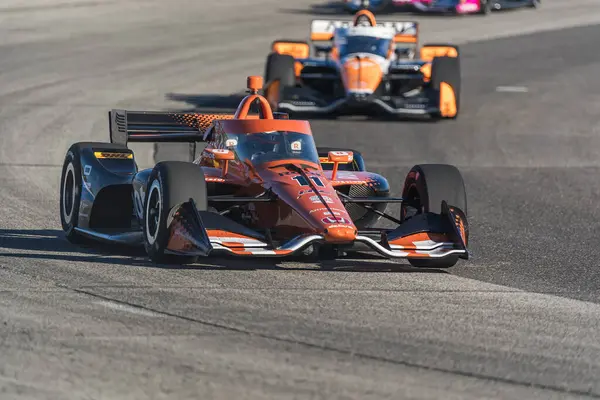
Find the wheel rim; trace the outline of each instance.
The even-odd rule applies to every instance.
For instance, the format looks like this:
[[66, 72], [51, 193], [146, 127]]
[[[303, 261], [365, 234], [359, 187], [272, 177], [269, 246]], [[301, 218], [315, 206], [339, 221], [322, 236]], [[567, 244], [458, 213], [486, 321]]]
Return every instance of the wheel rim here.
[[162, 205], [161, 190], [159, 181], [155, 180], [150, 187], [145, 215], [145, 224], [147, 241], [151, 245], [155, 243], [158, 235], [162, 210]]
[[63, 215], [66, 223], [70, 223], [72, 217], [75, 201], [75, 170], [73, 164], [69, 163], [66, 170], [63, 188]]

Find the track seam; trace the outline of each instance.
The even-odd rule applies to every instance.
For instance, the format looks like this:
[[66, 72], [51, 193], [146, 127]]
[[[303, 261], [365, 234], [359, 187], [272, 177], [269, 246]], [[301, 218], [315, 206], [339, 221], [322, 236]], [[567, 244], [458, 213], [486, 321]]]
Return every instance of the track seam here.
[[64, 288], [72, 290], [77, 293], [147, 311], [178, 319], [245, 335], [257, 337], [292, 344], [300, 345], [306, 347], [350, 356], [369, 360], [429, 371], [455, 375], [517, 386], [550, 391], [563, 394], [568, 394], [580, 396], [585, 396], [600, 399], [600, 395], [598, 394], [576, 390], [570, 390], [554, 386], [523, 382], [515, 380], [461, 371], [456, 371], [403, 361], [394, 360], [382, 357], [348, 351], [297, 340], [283, 338], [275, 336], [258, 333], [217, 323], [205, 321], [164, 311], [159, 310], [129, 302], [116, 299], [80, 289], [63, 286]]

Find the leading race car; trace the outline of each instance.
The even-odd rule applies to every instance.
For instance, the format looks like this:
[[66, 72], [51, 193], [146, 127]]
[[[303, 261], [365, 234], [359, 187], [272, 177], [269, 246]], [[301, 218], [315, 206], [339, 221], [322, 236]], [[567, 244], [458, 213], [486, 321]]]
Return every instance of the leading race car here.
[[[416, 165], [405, 178], [402, 198], [391, 198], [388, 181], [380, 175], [366, 171], [364, 161], [360, 153], [342, 149], [318, 149], [315, 145], [308, 121], [288, 119], [287, 115], [272, 112], [266, 99], [257, 93], [262, 86], [262, 77], [248, 77], [250, 94], [243, 99], [234, 115], [219, 115], [167, 112], [136, 112], [116, 110], [109, 111], [110, 143], [84, 142], [73, 144], [67, 152], [62, 170], [60, 193], [60, 216], [67, 239], [76, 243], [89, 239], [144, 246], [151, 260], [160, 263], [191, 263], [202, 257], [223, 253], [249, 257], [280, 257], [310, 254], [334, 258], [351, 249], [369, 249], [389, 258], [405, 258], [414, 266], [442, 268], [453, 266], [460, 258], [469, 259], [466, 192], [460, 172], [451, 165]], [[195, 142], [206, 141], [206, 146], [196, 160], [188, 162], [174, 161], [160, 162], [150, 169], [138, 170], [133, 152], [126, 145], [130, 142]], [[396, 219], [385, 212], [387, 204], [401, 204], [400, 218]], [[378, 228], [375, 223], [383, 216], [399, 225], [393, 229]], [[257, 116], [248, 112], [256, 101], [260, 105]]]
[[266, 87], [264, 93], [274, 109], [292, 114], [357, 115], [368, 115], [385, 114], [395, 116], [427, 116], [437, 119], [455, 119], [459, 115], [461, 82], [459, 50], [457, 46], [446, 44], [431, 44], [418, 48], [418, 22], [378, 22], [369, 10], [361, 10], [352, 21], [330, 20], [313, 20], [311, 26], [311, 41], [315, 56], [311, 57], [311, 45], [303, 41], [278, 40], [272, 43], [272, 51], [267, 58], [265, 72]]
[[345, 8], [352, 13], [365, 9], [379, 12], [388, 9], [401, 7], [405, 8], [411, 6], [416, 10], [423, 12], [445, 12], [457, 14], [488, 14], [494, 10], [500, 10], [529, 7], [533, 8], [537, 7], [541, 4], [541, 0], [369, 0], [344, 0]]

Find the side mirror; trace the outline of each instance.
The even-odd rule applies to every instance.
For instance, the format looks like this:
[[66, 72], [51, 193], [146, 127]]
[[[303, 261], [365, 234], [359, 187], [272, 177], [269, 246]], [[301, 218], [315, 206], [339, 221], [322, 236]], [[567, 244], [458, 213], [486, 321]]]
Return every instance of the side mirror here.
[[328, 161], [334, 164], [333, 167], [331, 180], [335, 180], [337, 174], [338, 168], [339, 163], [347, 164], [353, 162], [353, 151], [330, 151], [328, 154]]
[[235, 159], [235, 154], [233, 151], [226, 149], [209, 149], [208, 151], [213, 154], [215, 160], [223, 162], [222, 171], [222, 177], [226, 177], [228, 170], [228, 162]]
[[346, 163], [344, 164], [351, 163], [353, 160], [353, 152], [351, 151], [330, 151], [328, 154], [328, 160], [329, 162], [338, 163]]

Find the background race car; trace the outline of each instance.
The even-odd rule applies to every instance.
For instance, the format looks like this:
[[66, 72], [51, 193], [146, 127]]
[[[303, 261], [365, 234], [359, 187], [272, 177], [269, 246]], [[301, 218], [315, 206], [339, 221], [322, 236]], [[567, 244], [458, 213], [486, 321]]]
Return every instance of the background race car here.
[[381, 12], [387, 10], [392, 10], [397, 7], [406, 6], [411, 6], [413, 2], [419, 0], [372, 0], [368, 1], [362, 0], [344, 0], [344, 6], [346, 10], [352, 13], [355, 13], [363, 9], [366, 9], [373, 12]]
[[310, 43], [305, 41], [277, 40], [272, 44], [272, 51], [267, 58], [265, 67], [266, 95], [273, 108], [290, 113], [304, 113], [334, 115], [363, 115], [384, 114], [398, 116], [428, 116], [439, 119], [448, 118], [457, 118], [460, 108], [461, 75], [459, 48], [450, 44], [430, 44], [419, 47], [419, 24], [413, 21], [395, 21], [377, 22], [373, 14], [366, 10], [361, 10], [352, 21], [334, 20], [313, 20], [311, 24]]
[[368, 1], [362, 0], [344, 0], [345, 9], [352, 13], [355, 13], [363, 9], [367, 9], [376, 12], [381, 12], [385, 10], [404, 9], [408, 7], [423, 12], [446, 12], [458, 14], [470, 14], [474, 13], [483, 14], [487, 14], [494, 10], [500, 10], [527, 7], [531, 7], [535, 8], [541, 4], [541, 0], [372, 0]]
[[459, 14], [470, 14], [474, 13], [483, 14], [488, 14], [494, 10], [501, 10], [528, 7], [536, 8], [541, 2], [541, 0], [418, 0], [413, 2], [415, 8], [423, 12], [447, 12]]

